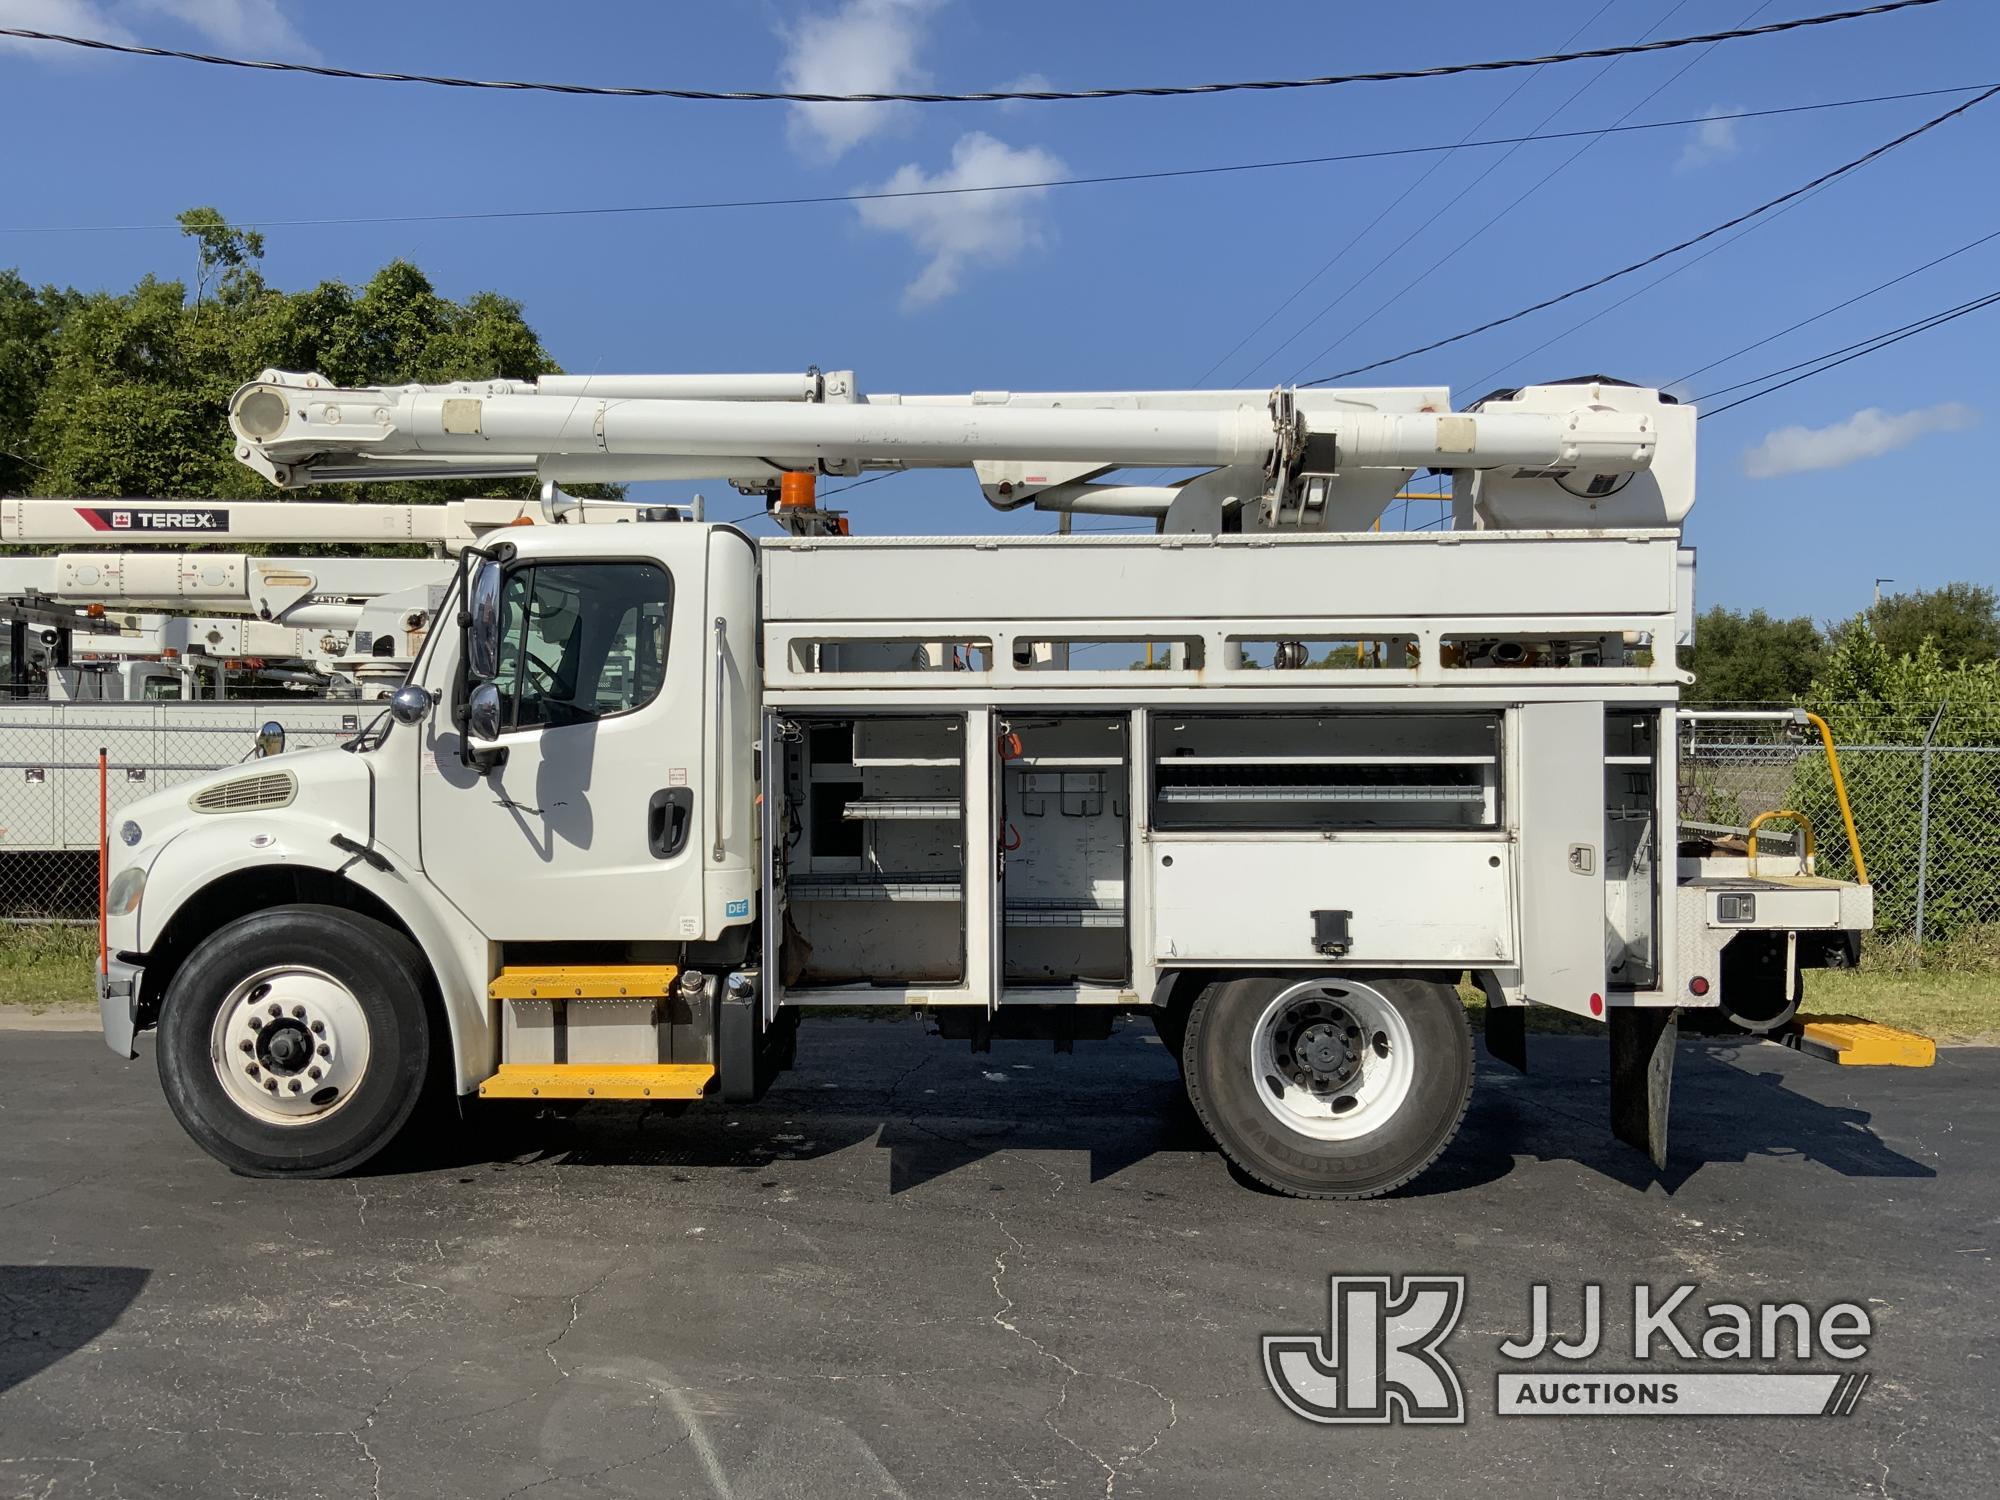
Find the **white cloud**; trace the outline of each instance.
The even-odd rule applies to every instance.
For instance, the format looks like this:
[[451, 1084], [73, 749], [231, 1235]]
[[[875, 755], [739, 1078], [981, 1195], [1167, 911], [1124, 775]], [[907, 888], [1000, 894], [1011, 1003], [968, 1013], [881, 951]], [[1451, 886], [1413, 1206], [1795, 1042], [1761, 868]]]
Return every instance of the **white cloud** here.
[[862, 223], [871, 228], [905, 235], [928, 261], [904, 292], [905, 307], [930, 305], [957, 290], [969, 268], [1007, 264], [1044, 241], [1046, 188], [1027, 188], [1006, 192], [974, 191], [998, 186], [1042, 181], [1065, 174], [1064, 163], [1050, 152], [1034, 147], [1016, 149], [982, 132], [970, 132], [954, 143], [951, 165], [932, 176], [913, 163], [902, 166], [878, 191], [903, 192], [926, 189], [958, 189], [944, 196], [877, 199], [856, 204]]
[[1742, 471], [1751, 478], [1773, 478], [1807, 471], [1837, 469], [1904, 448], [1927, 434], [1967, 429], [1979, 420], [1977, 412], [1962, 403], [1949, 402], [1901, 413], [1891, 413], [1877, 407], [1860, 410], [1844, 420], [1819, 429], [1791, 426], [1774, 430], [1741, 457]]
[[[125, 16], [162, 17], [196, 33], [204, 42], [265, 57], [312, 58], [318, 55], [273, 0], [127, 0]], [[107, 6], [96, 0], [0, 0], [0, 25], [128, 43], [138, 40], [129, 28], [112, 17]], [[52, 62], [88, 56], [62, 46], [0, 37], [0, 47]]]
[[318, 55], [283, 12], [277, 0], [134, 0], [133, 10], [158, 13], [184, 25], [216, 43], [254, 55], [291, 58]]
[[[1053, 90], [1054, 85], [1047, 76], [1039, 72], [1029, 72], [1003, 85], [996, 91], [1009, 93], [1022, 92], [1044, 92]], [[1032, 101], [1013, 100], [1003, 102], [998, 108], [1009, 114], [1029, 111], [1037, 107]]]
[[1675, 164], [1676, 172], [1692, 171], [1733, 156], [1740, 150], [1736, 120], [1716, 116], [1735, 113], [1733, 108], [1717, 105], [1706, 111], [1704, 120], [1695, 127], [1693, 137], [1684, 146]]
[[[808, 15], [782, 32], [787, 45], [780, 71], [781, 86], [788, 92], [851, 93], [909, 92], [926, 81], [916, 59], [927, 21], [939, 0], [848, 0], [832, 13]], [[814, 103], [791, 106], [789, 134], [794, 145], [832, 160], [887, 127], [898, 117], [899, 105]]]

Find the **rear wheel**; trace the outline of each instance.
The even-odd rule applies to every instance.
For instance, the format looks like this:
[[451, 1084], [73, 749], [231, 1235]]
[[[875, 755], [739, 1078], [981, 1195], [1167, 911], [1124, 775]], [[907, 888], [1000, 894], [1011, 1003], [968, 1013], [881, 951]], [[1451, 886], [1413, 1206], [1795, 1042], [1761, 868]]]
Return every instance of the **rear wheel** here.
[[355, 1169], [389, 1144], [409, 1119], [423, 1093], [431, 1059], [429, 1026], [419, 982], [423, 958], [406, 936], [382, 924], [338, 908], [294, 904], [255, 913], [219, 929], [184, 962], [167, 992], [159, 1026], [158, 1064], [169, 1107], [196, 1142], [235, 1171], [257, 1176], [329, 1176]]
[[1189, 1012], [1182, 1057], [1189, 1096], [1209, 1133], [1237, 1166], [1263, 1184], [1288, 1194], [1317, 1198], [1366, 1198], [1386, 1193], [1412, 1179], [1438, 1156], [1456, 1133], [1470, 1098], [1474, 1064], [1470, 1031], [1459, 998], [1449, 986], [1399, 976], [1360, 980], [1331, 976], [1311, 978], [1245, 978], [1204, 989]]

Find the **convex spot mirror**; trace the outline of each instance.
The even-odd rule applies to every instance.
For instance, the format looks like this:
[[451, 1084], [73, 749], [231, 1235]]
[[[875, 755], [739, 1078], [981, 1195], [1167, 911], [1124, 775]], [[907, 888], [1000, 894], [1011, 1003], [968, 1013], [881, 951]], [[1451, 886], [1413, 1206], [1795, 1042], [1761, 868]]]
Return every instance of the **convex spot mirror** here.
[[502, 568], [491, 560], [480, 563], [469, 583], [466, 637], [466, 667], [471, 680], [483, 683], [498, 676], [500, 647], [500, 607]]
[[265, 722], [256, 735], [256, 755], [261, 758], [280, 754], [284, 751], [286, 743], [286, 731], [280, 722], [274, 720]]

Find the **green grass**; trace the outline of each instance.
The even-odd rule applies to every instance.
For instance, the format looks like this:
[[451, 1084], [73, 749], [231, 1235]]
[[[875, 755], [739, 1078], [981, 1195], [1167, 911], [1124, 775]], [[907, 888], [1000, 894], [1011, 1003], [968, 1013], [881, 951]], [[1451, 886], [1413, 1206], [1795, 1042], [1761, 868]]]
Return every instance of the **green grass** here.
[[[2000, 933], [1988, 928], [1921, 951], [1905, 941], [1871, 942], [1860, 971], [1813, 970], [1806, 975], [1806, 1011], [1821, 1014], [1851, 1014], [1925, 1034], [1941, 1042], [2000, 1044]], [[91, 1008], [95, 1003], [93, 978], [98, 943], [95, 926], [0, 926], [0, 1006], [32, 1014]], [[1601, 1024], [1540, 1006], [1529, 1011], [1530, 1029], [1553, 1033], [1599, 1034]], [[1475, 989], [1461, 988], [1475, 1029], [1483, 1024], [1484, 1001]]]
[[28, 1014], [95, 1007], [94, 974], [98, 951], [98, 933], [94, 925], [0, 925], [0, 1006], [25, 1010]]

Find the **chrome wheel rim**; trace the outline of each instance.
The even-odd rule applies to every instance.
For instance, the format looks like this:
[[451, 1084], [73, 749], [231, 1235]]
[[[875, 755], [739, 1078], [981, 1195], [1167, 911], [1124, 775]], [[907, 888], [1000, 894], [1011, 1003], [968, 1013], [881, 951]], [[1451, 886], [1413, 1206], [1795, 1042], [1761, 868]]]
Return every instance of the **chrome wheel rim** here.
[[238, 982], [217, 1010], [211, 1033], [211, 1056], [218, 1079], [231, 1103], [267, 1125], [294, 1126], [319, 1122], [346, 1106], [366, 1073], [371, 1049], [367, 1017], [353, 991], [320, 969], [285, 964], [263, 969]]
[[1253, 1031], [1250, 1066], [1255, 1093], [1267, 1111], [1288, 1129], [1320, 1141], [1356, 1140], [1382, 1127], [1401, 1109], [1415, 1081], [1415, 1056], [1408, 1026], [1396, 1008], [1377, 989], [1359, 982], [1327, 978], [1298, 983], [1281, 991], [1264, 1009]]

